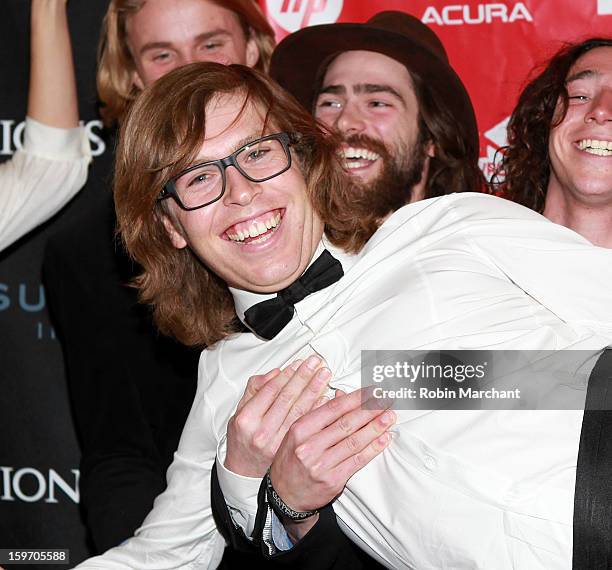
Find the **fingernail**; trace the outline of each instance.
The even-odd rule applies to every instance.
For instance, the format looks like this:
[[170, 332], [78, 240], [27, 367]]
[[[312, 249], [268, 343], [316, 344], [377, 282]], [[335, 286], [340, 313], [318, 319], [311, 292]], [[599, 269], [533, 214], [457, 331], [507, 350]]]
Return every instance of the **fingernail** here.
[[379, 417], [379, 420], [382, 426], [387, 426], [391, 424], [395, 421], [395, 413], [392, 411], [388, 410]]
[[317, 408], [323, 405], [329, 401], [331, 399], [325, 396], [322, 396], [322, 397], [318, 399], [315, 405], [315, 408]]
[[289, 367], [290, 370], [297, 371], [298, 367], [299, 368], [303, 361], [301, 359], [297, 359], [299, 360], [294, 361]]
[[377, 439], [377, 443], [381, 446], [386, 446], [391, 440], [392, 439], [391, 434], [387, 433], [385, 433]]
[[331, 377], [331, 371], [327, 368], [322, 368], [317, 371], [315, 377], [318, 381], [319, 380], [327, 382]]
[[318, 367], [321, 362], [321, 360], [318, 356], [312, 355], [307, 359], [305, 363], [306, 367], [312, 370], [314, 370]]

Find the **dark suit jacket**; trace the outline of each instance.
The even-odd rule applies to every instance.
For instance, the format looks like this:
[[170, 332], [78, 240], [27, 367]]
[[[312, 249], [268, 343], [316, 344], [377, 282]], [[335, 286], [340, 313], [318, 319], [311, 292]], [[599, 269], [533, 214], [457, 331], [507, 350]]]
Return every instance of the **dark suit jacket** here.
[[150, 510], [155, 496], [165, 489], [165, 472], [171, 461], [195, 393], [199, 351], [189, 349], [159, 335], [153, 327], [148, 308], [137, 304], [136, 291], [126, 285], [138, 271], [114, 237], [115, 217], [111, 193], [99, 195], [85, 214], [49, 240], [44, 260], [45, 285], [50, 307], [64, 350], [73, 414], [82, 451], [80, 488], [86, 521], [98, 553], [130, 537]]

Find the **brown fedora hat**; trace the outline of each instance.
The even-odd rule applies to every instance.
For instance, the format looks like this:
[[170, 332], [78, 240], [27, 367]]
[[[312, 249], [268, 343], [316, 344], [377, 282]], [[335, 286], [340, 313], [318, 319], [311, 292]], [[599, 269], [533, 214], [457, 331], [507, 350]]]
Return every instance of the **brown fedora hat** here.
[[270, 75], [301, 102], [307, 109], [312, 110], [318, 81], [324, 70], [334, 57], [342, 52], [360, 50], [377, 52], [392, 58], [405, 65], [408, 70], [421, 78], [433, 94], [463, 127], [466, 139], [477, 156], [479, 146], [477, 125], [474, 110], [468, 93], [462, 82], [449, 63], [445, 49], [436, 34], [416, 17], [400, 11], [385, 11], [377, 14], [365, 23], [338, 23], [306, 27], [288, 36], [279, 43], [271, 58]]

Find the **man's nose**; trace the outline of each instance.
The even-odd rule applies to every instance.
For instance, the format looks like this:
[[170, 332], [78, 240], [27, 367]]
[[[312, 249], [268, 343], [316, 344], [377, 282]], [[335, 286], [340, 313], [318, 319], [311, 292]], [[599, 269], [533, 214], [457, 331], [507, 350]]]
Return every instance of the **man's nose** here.
[[262, 186], [258, 183], [252, 182], [244, 177], [235, 167], [230, 166], [225, 169], [226, 187], [223, 199], [226, 205], [248, 205], [258, 195], [262, 192]]
[[608, 88], [602, 90], [595, 96], [590, 105], [585, 120], [588, 121], [594, 121], [599, 124], [604, 124], [612, 121], [612, 89], [606, 89]]
[[357, 106], [350, 103], [347, 103], [338, 116], [336, 123], [337, 130], [344, 135], [356, 134], [364, 131], [366, 127], [366, 123]]

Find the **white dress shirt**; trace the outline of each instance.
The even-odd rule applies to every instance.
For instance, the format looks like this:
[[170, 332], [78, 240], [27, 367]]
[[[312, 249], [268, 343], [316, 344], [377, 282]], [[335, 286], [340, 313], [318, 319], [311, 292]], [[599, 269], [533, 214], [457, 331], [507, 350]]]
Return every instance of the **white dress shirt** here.
[[52, 216], [72, 198], [86, 182], [88, 165], [91, 160], [90, 146], [84, 128], [62, 129], [48, 126], [28, 117], [26, 120], [23, 149], [16, 151], [12, 159], [0, 164], [0, 251]]
[[[248, 377], [318, 352], [333, 372], [333, 387], [351, 391], [360, 386], [360, 350], [459, 349], [600, 349], [612, 340], [612, 306], [609, 285], [612, 281], [612, 250], [597, 248], [573, 232], [509, 201], [480, 194], [457, 194], [410, 204], [391, 215], [358, 256], [350, 256], [328, 246], [346, 270], [343, 279], [296, 304], [294, 318], [273, 340], [265, 341], [250, 333], [234, 335], [202, 352], [198, 390], [174, 460], [168, 471], [168, 489], [156, 499], [154, 508], [132, 540], [82, 564], [81, 568], [205, 568], [217, 566], [225, 544], [212, 521], [209, 480], [215, 456], [219, 453], [219, 478], [233, 518], [251, 530], [260, 480], [236, 476], [222, 467], [227, 423], [242, 395]], [[573, 496], [577, 451], [582, 415], [581, 411], [442, 411], [400, 410], [391, 446], [352, 478], [333, 506], [346, 533], [390, 567], [435, 568], [562, 568], [571, 566]], [[238, 315], [265, 296], [233, 290]]]

